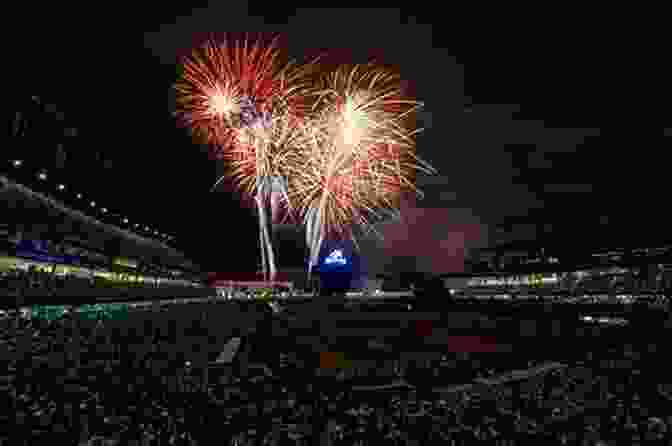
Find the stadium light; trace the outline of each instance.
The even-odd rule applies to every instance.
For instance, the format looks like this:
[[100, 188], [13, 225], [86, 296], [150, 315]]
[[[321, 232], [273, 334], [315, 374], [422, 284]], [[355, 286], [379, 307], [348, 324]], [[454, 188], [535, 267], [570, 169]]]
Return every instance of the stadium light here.
[[45, 172], [41, 172], [38, 174], [38, 178], [43, 181], [47, 179], [47, 174]]
[[62, 191], [63, 189], [64, 191], [65, 187], [63, 184], [59, 184], [58, 186], [58, 190]]

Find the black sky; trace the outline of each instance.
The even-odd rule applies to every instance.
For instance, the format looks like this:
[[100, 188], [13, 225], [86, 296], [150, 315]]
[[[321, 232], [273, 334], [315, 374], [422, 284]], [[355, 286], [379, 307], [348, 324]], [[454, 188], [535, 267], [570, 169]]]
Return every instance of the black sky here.
[[[490, 10], [490, 20], [476, 20], [466, 12], [320, 9], [287, 10], [266, 18], [242, 5], [232, 9], [231, 2], [211, 2], [217, 6], [189, 11], [119, 9], [71, 12], [60, 10], [33, 29], [16, 48], [18, 82], [58, 104], [81, 131], [77, 142], [70, 144], [78, 181], [128, 217], [177, 236], [177, 247], [209, 270], [250, 270], [257, 258], [255, 219], [235, 195], [208, 192], [219, 170], [175, 123], [171, 116], [170, 87], [176, 76], [175, 53], [188, 46], [196, 33], [215, 31], [278, 31], [286, 34], [289, 51], [295, 58], [319, 48], [352, 49], [355, 58], [381, 54], [414, 85], [419, 98], [427, 104], [422, 120], [427, 129], [418, 142], [418, 152], [440, 170], [439, 178], [419, 181], [428, 188], [428, 198], [415, 206], [447, 210], [441, 221], [449, 234], [452, 225], [480, 226], [481, 240], [468, 242], [478, 246], [509, 238], [532, 238], [541, 236], [531, 222], [543, 222], [549, 238], [563, 245], [613, 244], [667, 236], [664, 205], [667, 176], [661, 158], [662, 139], [647, 139], [647, 128], [635, 129], [623, 72], [633, 56], [592, 22], [554, 16], [554, 20], [524, 20], [512, 10], [506, 17]], [[94, 153], [102, 153], [109, 167], [102, 168]], [[643, 221], [641, 211], [653, 216]]]

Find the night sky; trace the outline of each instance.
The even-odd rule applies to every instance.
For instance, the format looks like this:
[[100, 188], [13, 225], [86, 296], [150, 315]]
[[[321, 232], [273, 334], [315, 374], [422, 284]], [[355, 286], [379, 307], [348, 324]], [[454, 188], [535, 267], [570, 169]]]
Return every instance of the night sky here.
[[[427, 129], [418, 139], [418, 152], [441, 172], [438, 177], [417, 179], [427, 194], [425, 200], [405, 202], [402, 221], [381, 225], [386, 242], [376, 247], [374, 259], [414, 258], [412, 267], [437, 272], [460, 271], [469, 250], [506, 240], [542, 238], [563, 246], [616, 245], [664, 239], [669, 222], [666, 211], [667, 175], [662, 151], [664, 138], [659, 130], [635, 128], [626, 71], [632, 56], [613, 38], [607, 37], [590, 19], [566, 21], [557, 14], [552, 21], [514, 18], [504, 20], [499, 11], [489, 11], [490, 21], [472, 20], [466, 12], [321, 9], [288, 10], [268, 18], [242, 5], [231, 10], [231, 2], [211, 2], [217, 6], [189, 11], [107, 9], [102, 6], [94, 11], [45, 11], [10, 53], [15, 60], [17, 96], [37, 94], [58, 105], [79, 133], [66, 143], [68, 179], [129, 218], [176, 236], [175, 246], [208, 270], [245, 271], [255, 268], [258, 254], [256, 218], [229, 192], [209, 192], [222, 168], [208, 159], [205, 148], [194, 145], [185, 131], [177, 128], [173, 118], [170, 86], [177, 76], [176, 55], [192, 46], [196, 35], [214, 31], [275, 31], [284, 33], [289, 54], [300, 59], [323, 48], [349, 55], [360, 63], [373, 55], [398, 68], [426, 107], [419, 120]], [[47, 144], [32, 156], [52, 163], [54, 147]]]

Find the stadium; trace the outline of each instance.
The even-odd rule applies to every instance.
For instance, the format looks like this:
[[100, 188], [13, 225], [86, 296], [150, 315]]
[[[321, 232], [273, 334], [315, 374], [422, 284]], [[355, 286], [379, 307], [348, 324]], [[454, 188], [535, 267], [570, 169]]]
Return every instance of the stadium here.
[[[201, 36], [211, 17], [234, 16], [206, 8], [191, 32], [183, 14], [174, 15], [186, 37], [168, 25], [141, 36], [145, 46], [118, 37], [85, 58], [70, 55], [74, 42], [55, 32], [36, 65], [14, 61], [22, 79], [7, 92], [6, 139], [0, 167], [0, 445], [246, 445], [671, 444], [672, 385], [666, 364], [672, 290], [672, 246], [667, 215], [655, 212], [666, 201], [656, 162], [618, 156], [612, 148], [622, 146], [622, 126], [596, 121], [595, 107], [575, 107], [595, 96], [594, 83], [572, 82], [554, 58], [492, 50], [492, 41], [507, 42], [508, 30], [483, 45], [438, 48], [420, 19], [394, 26], [383, 11], [334, 9], [317, 21], [299, 9], [290, 39], [251, 33]], [[348, 33], [300, 32], [299, 17], [306, 24], [353, 23]], [[537, 86], [527, 75], [542, 70], [550, 76]], [[334, 47], [316, 61], [312, 45]], [[276, 66], [291, 54], [306, 62]], [[607, 153], [612, 171], [603, 177]], [[648, 172], [637, 182], [629, 172]]]

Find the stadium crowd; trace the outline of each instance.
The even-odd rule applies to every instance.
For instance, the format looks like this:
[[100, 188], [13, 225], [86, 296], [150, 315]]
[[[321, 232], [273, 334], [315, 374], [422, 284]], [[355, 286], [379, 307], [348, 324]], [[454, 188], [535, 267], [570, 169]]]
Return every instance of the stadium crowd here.
[[[306, 444], [318, 437], [321, 444], [550, 444], [669, 444], [672, 424], [672, 395], [664, 375], [656, 374], [655, 352], [639, 352], [631, 346], [588, 354], [579, 362], [543, 369], [530, 361], [523, 376], [504, 376], [505, 364], [499, 370], [484, 364], [482, 372], [462, 385], [412, 388], [401, 381], [387, 386], [354, 386], [347, 376], [316, 373], [312, 362], [276, 345], [259, 353], [255, 348], [269, 332], [244, 330], [242, 323], [233, 332], [244, 339], [229, 366], [211, 366], [232, 334], [216, 332], [224, 305], [218, 310], [201, 304], [183, 305], [167, 310], [139, 310], [124, 320], [80, 320], [71, 315], [52, 322], [23, 318], [15, 325], [8, 319], [2, 320], [1, 338], [0, 436], [9, 444], [116, 444], [131, 445], [274, 444]], [[249, 326], [264, 324], [265, 317], [256, 318], [247, 313]], [[408, 366], [397, 367], [397, 377], [405, 376]], [[429, 370], [439, 367], [437, 361], [421, 364]]]
[[183, 281], [169, 280], [163, 280], [159, 282], [150, 279], [133, 281], [129, 280], [110, 280], [104, 277], [95, 275], [85, 277], [69, 273], [62, 273], [58, 274], [49, 270], [39, 269], [31, 265], [27, 270], [15, 268], [7, 271], [0, 271], [0, 294], [5, 295], [21, 296], [33, 293], [42, 296], [57, 293], [62, 290], [89, 290], [94, 289], [99, 290], [107, 288], [119, 288], [140, 289], [172, 286], [184, 288], [188, 283]]
[[0, 273], [0, 286], [4, 293], [17, 295], [25, 293], [30, 290], [38, 290], [36, 289], [50, 290], [67, 286], [85, 286], [89, 288], [94, 287], [94, 279], [87, 279], [79, 278], [73, 275], [58, 275], [45, 271], [41, 271], [33, 267], [27, 270], [15, 269]]

